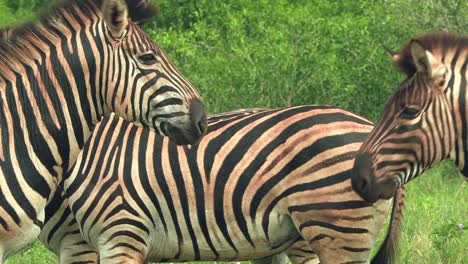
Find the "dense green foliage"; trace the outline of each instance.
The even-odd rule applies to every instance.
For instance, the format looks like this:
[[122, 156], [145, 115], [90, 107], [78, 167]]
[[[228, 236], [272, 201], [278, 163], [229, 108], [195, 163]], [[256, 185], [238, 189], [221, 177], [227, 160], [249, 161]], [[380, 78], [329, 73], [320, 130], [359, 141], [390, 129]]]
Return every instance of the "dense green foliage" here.
[[[447, 31], [466, 34], [468, 27], [468, 0], [332, 0], [160, 0], [161, 17], [145, 26], [147, 31], [159, 43], [185, 75], [190, 79], [201, 92], [210, 113], [225, 111], [231, 109], [253, 107], [278, 107], [303, 104], [332, 104], [348, 109], [375, 120], [383, 107], [384, 102], [403, 78], [392, 67], [381, 45], [395, 49], [416, 35], [432, 31]], [[455, 177], [449, 174], [457, 174], [450, 165], [446, 165], [409, 185], [408, 205], [402, 255], [404, 263], [461, 263], [468, 258], [468, 237], [465, 231], [458, 229], [456, 225], [468, 219], [468, 193], [461, 177]], [[53, 0], [0, 0], [0, 26], [10, 25], [34, 18], [35, 11], [46, 7]], [[52, 257], [42, 249], [36, 249], [24, 253], [8, 263], [50, 263]]]
[[415, 35], [430, 31], [444, 31], [461, 32], [468, 27], [468, 1], [439, 1], [393, 0], [379, 1], [357, 0], [350, 1], [292, 0], [269, 1], [265, 0], [252, 1], [248, 0], [220, 1], [215, 6], [211, 0], [194, 0], [174, 1], [166, 0], [161, 3], [161, 19], [156, 27], [147, 27], [152, 36], [160, 43], [201, 91], [211, 112], [217, 112], [240, 107], [270, 106], [275, 107], [303, 104], [333, 104], [356, 112], [373, 119], [377, 117], [385, 100], [402, 78], [392, 68], [389, 60], [381, 45], [386, 45], [395, 49]]

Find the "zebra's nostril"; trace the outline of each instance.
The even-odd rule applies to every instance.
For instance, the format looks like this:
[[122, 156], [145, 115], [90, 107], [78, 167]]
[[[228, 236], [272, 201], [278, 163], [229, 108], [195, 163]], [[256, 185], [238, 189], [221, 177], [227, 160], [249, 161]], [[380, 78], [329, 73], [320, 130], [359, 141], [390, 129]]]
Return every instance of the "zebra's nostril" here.
[[366, 193], [369, 186], [367, 179], [363, 178], [361, 178], [361, 180], [358, 184], [357, 186], [358, 188], [361, 192], [362, 193]]
[[200, 120], [199, 120], [197, 124], [199, 132], [200, 132], [200, 135], [204, 135], [207, 130], [207, 119], [206, 115], [203, 115]]
[[355, 191], [360, 195], [367, 200], [369, 199], [370, 192], [372, 192], [373, 186], [373, 179], [372, 174], [373, 176], [372, 167], [372, 157], [369, 153], [365, 153], [357, 156], [356, 158], [353, 170], [352, 182], [352, 186]]

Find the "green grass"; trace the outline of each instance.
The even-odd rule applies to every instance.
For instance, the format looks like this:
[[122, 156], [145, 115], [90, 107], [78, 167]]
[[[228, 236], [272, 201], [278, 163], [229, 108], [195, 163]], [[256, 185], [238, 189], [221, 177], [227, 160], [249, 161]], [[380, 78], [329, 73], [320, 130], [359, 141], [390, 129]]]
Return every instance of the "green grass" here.
[[[404, 221], [404, 230], [401, 245], [401, 263], [416, 264], [462, 264], [467, 263], [468, 255], [468, 236], [467, 232], [468, 220], [468, 184], [455, 168], [449, 163], [444, 163], [438, 167], [407, 185], [407, 197]], [[20, 253], [8, 260], [6, 264], [33, 264], [48, 264], [57, 262], [55, 256], [48, 251], [37, 241], [31, 248]], [[458, 226], [465, 225], [464, 229]]]
[[26, 249], [21, 252], [10, 258], [5, 262], [8, 264], [48, 264], [57, 263], [57, 257], [49, 251], [37, 240], [30, 248]]
[[[437, 168], [408, 184], [407, 202], [405, 211], [404, 232], [402, 238], [402, 248], [401, 257], [402, 263], [467, 263], [468, 259], [468, 237], [466, 225], [468, 227], [468, 196], [467, 183], [455, 168], [449, 163], [445, 163]], [[462, 229], [460, 225], [465, 225]]]

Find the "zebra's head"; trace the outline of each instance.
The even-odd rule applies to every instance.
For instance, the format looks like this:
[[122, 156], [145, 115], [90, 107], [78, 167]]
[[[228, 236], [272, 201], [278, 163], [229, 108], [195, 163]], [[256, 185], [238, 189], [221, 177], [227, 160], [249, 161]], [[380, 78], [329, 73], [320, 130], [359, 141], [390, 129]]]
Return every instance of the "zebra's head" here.
[[424, 42], [414, 38], [398, 53], [391, 52], [393, 61], [407, 77], [393, 96], [387, 102], [376, 125], [360, 149], [355, 161], [352, 180], [353, 189], [369, 202], [374, 202], [379, 199], [388, 199], [392, 197], [398, 188], [424, 171], [450, 155], [455, 137], [453, 133], [452, 107], [447, 98], [446, 93], [450, 85], [451, 70], [443, 61], [439, 50], [426, 48]]
[[206, 131], [207, 123], [204, 108], [198, 93], [191, 83], [183, 76], [160, 47], [140, 28], [140, 21], [147, 19], [155, 13], [156, 9], [146, 0], [131, 1], [119, 0], [94, 0], [101, 9], [98, 25], [102, 23], [102, 27], [97, 26], [98, 30], [104, 31], [105, 44], [101, 52], [107, 53], [109, 58], [100, 58], [108, 65], [102, 74], [108, 76], [103, 80], [104, 86], [101, 93], [104, 99], [107, 112], [114, 112], [127, 119], [169, 137], [175, 144], [192, 144], [198, 141]]

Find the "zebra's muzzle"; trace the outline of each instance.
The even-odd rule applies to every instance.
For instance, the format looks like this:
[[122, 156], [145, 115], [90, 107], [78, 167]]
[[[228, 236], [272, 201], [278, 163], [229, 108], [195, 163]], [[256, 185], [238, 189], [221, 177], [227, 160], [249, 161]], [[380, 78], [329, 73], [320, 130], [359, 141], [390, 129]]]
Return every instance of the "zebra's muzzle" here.
[[167, 136], [171, 139], [171, 141], [178, 145], [191, 145], [196, 144], [202, 139], [206, 132], [207, 128], [207, 120], [203, 104], [198, 100], [196, 99], [192, 101], [190, 108], [190, 119], [189, 124], [177, 124], [166, 123], [165, 131]]
[[377, 179], [372, 166], [372, 156], [368, 153], [364, 153], [356, 157], [352, 178], [351, 178], [353, 190], [357, 192], [363, 199], [369, 202], [373, 203], [380, 199], [389, 199], [393, 197], [399, 185], [396, 177], [382, 177], [381, 179]]

